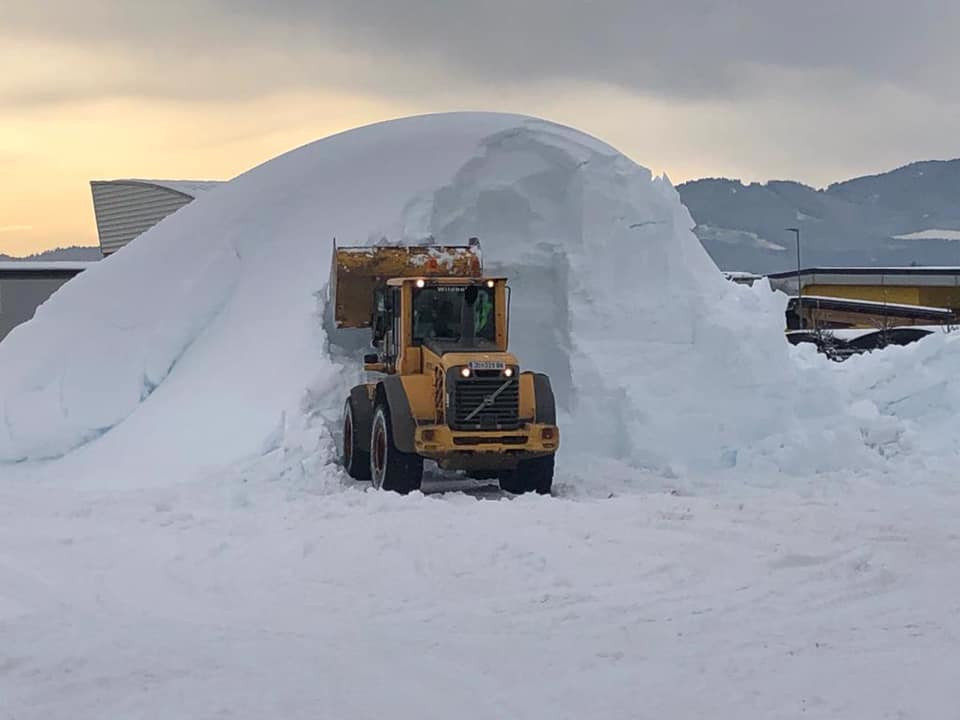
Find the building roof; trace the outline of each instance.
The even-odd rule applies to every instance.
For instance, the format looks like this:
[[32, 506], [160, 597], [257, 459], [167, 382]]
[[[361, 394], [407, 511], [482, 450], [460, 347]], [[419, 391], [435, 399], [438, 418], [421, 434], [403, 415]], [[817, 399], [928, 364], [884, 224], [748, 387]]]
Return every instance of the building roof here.
[[[822, 331], [838, 339], [848, 341], [853, 340], [874, 334], [889, 333], [895, 331], [912, 331], [924, 335], [947, 332], [944, 325], [905, 325], [886, 328], [829, 328]], [[813, 335], [813, 331], [808, 330], [791, 330], [786, 332], [787, 336], [804, 334]]]
[[208, 180], [171, 180], [119, 179], [106, 181], [96, 180], [90, 182], [101, 250], [105, 256], [118, 250], [179, 209], [193, 201], [196, 197], [212, 190], [222, 183]]
[[[801, 304], [806, 307], [821, 308], [827, 310], [845, 311], [880, 316], [900, 316], [939, 321], [950, 319], [954, 316], [954, 312], [947, 308], [865, 300], [811, 295], [803, 295]], [[788, 310], [796, 310], [798, 302], [798, 297], [791, 297], [788, 303]]]
[[146, 185], [151, 185], [171, 190], [193, 198], [200, 194], [207, 192], [224, 183], [226, 181], [202, 180], [175, 180], [143, 179], [129, 178], [106, 181], [94, 181], [105, 183], [134, 183]]
[[[817, 267], [801, 269], [799, 273], [800, 284], [804, 286], [821, 284], [862, 286], [866, 285], [907, 286], [960, 286], [960, 266], [908, 266], [904, 267]], [[796, 289], [798, 274], [796, 270], [768, 274], [772, 289], [793, 293]]]
[[0, 261], [0, 272], [47, 272], [54, 271], [79, 272], [97, 264], [97, 261]]
[[[799, 271], [800, 275], [818, 274], [827, 275], [950, 275], [960, 274], [960, 266], [901, 266], [879, 267], [828, 267], [820, 267], [804, 268]], [[773, 279], [782, 279], [795, 278], [798, 274], [796, 270], [792, 270], [776, 273], [771, 273], [766, 276]]]

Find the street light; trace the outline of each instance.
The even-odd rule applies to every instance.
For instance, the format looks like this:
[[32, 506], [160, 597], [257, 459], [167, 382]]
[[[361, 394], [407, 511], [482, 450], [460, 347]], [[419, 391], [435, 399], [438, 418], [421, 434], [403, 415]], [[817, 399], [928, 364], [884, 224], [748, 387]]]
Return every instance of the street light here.
[[785, 228], [785, 231], [794, 233], [796, 237], [797, 269], [797, 297], [798, 317], [800, 321], [800, 327], [803, 328], [802, 301], [801, 266], [800, 235], [800, 228]]

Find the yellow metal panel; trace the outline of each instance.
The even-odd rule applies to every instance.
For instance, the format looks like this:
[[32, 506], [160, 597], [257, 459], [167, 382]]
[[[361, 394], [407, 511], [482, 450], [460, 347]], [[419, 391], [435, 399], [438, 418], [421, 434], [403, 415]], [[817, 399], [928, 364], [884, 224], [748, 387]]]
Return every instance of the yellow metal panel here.
[[447, 366], [443, 363], [443, 358], [427, 347], [423, 346], [420, 348], [423, 365], [424, 373], [431, 372], [434, 366], [438, 366], [445, 370]]
[[401, 379], [414, 418], [420, 420], [433, 421], [435, 416], [433, 377], [425, 374], [417, 374], [415, 375], [405, 375]]
[[[420, 425], [415, 432], [415, 448], [417, 453], [442, 462], [447, 469], [491, 468], [511, 465], [515, 466], [518, 459], [554, 454], [559, 449], [559, 428], [553, 425], [539, 424], [528, 424], [517, 430], [511, 431], [455, 431], [444, 425]], [[453, 439], [472, 437], [484, 437], [492, 441], [479, 444], [457, 444]], [[496, 442], [496, 437], [508, 438], [524, 436], [525, 442]], [[425, 431], [433, 435], [429, 440], [424, 438]], [[549, 438], [543, 438], [544, 430], [549, 432]]]
[[442, 362], [446, 369], [459, 365], [465, 365], [472, 361], [501, 361], [508, 365], [517, 365], [517, 359], [514, 354], [495, 351], [488, 352], [472, 351], [465, 352], [455, 352], [447, 353], [442, 356]]
[[404, 375], [423, 372], [421, 348], [412, 346], [412, 288], [408, 283], [400, 287], [400, 311], [399, 315], [400, 335], [398, 339], [399, 351], [397, 366], [399, 374]]
[[509, 334], [508, 319], [508, 307], [506, 281], [498, 280], [496, 285], [495, 294], [495, 332], [496, 342], [498, 347], [504, 350], [508, 349]]
[[519, 379], [520, 383], [519, 388], [519, 418], [531, 419], [535, 417], [535, 399], [534, 378], [532, 373], [521, 373]]
[[803, 296], [820, 296], [881, 302], [915, 305], [925, 304], [920, 301], [920, 288], [913, 286], [863, 286], [816, 284], [803, 287]]
[[960, 310], [960, 287], [953, 286], [933, 287], [923, 287], [919, 288], [919, 292], [920, 304], [929, 307], [937, 307], [955, 310]]
[[841, 298], [924, 306], [960, 310], [960, 286], [893, 286], [865, 285], [861, 286], [816, 284], [805, 286], [803, 291], [806, 296], [816, 295]]
[[434, 422], [443, 422], [445, 408], [445, 368], [441, 357], [426, 347], [420, 347], [420, 353], [422, 360], [423, 375], [431, 379], [431, 384]]

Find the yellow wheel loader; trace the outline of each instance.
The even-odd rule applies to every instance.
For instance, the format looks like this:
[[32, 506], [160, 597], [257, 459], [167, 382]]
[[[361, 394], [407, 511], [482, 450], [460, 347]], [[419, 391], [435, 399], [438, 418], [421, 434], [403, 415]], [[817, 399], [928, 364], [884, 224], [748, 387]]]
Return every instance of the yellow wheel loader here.
[[554, 397], [548, 376], [522, 370], [516, 357], [508, 352], [509, 289], [504, 278], [484, 276], [479, 243], [474, 237], [467, 246], [335, 247], [331, 271], [330, 297], [336, 328], [370, 328], [374, 353], [364, 355], [364, 369], [383, 376], [352, 388], [344, 406], [341, 462], [352, 478], [372, 481], [374, 487], [406, 493], [420, 488], [424, 458], [435, 460], [441, 469], [465, 471], [471, 478], [498, 479], [502, 489], [514, 493], [550, 493], [559, 438]]

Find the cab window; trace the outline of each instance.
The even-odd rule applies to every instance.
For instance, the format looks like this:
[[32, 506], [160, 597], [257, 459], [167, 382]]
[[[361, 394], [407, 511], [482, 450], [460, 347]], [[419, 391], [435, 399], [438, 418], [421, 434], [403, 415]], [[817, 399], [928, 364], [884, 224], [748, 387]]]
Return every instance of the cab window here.
[[[432, 338], [457, 342], [461, 339], [461, 317], [466, 286], [441, 286], [414, 288], [413, 299], [413, 339], [415, 344]], [[477, 299], [474, 305], [475, 337], [493, 342], [496, 340], [495, 324], [495, 301], [494, 288], [478, 287]]]

